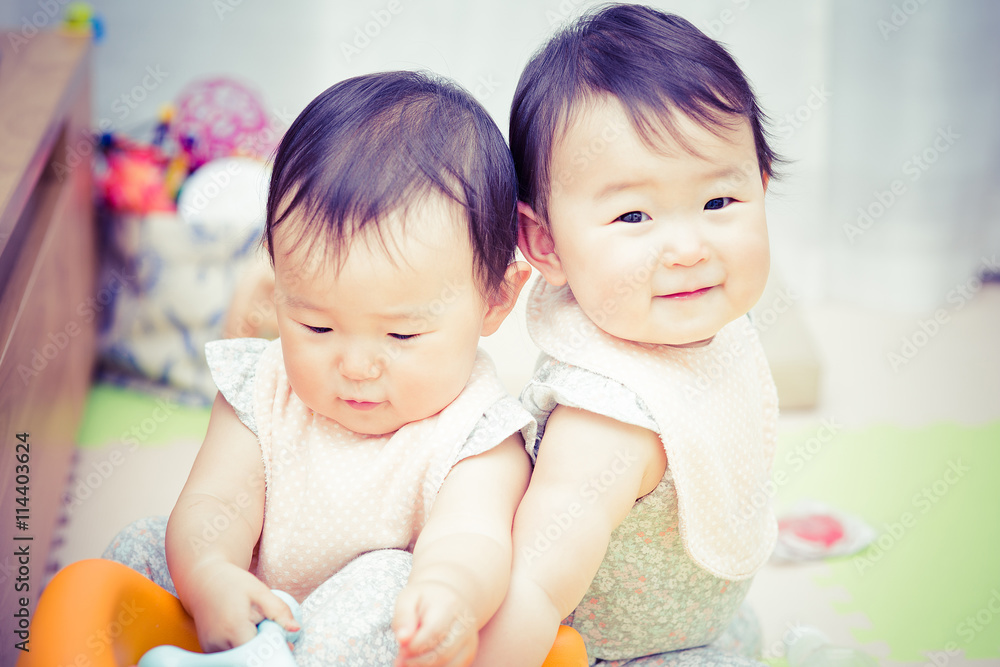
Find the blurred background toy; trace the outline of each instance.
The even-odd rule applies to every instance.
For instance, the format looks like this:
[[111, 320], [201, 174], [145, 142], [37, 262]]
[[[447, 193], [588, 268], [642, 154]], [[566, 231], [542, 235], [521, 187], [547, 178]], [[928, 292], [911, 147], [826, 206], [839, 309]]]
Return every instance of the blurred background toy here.
[[772, 557], [772, 562], [801, 562], [848, 555], [856, 553], [868, 546], [878, 535], [874, 528], [858, 517], [814, 500], [803, 500], [778, 517], [778, 537]]
[[95, 13], [91, 5], [85, 2], [72, 2], [66, 5], [63, 15], [62, 28], [70, 32], [91, 31], [95, 42], [99, 42], [103, 39], [104, 31], [103, 19]]
[[[269, 170], [260, 160], [243, 157], [226, 157], [206, 163], [185, 180], [174, 211], [147, 210], [143, 215], [118, 215], [113, 221], [111, 242], [122, 260], [121, 274], [131, 278], [117, 295], [113, 315], [100, 339], [105, 377], [119, 384], [134, 385], [136, 379], [152, 380], [181, 390], [193, 401], [209, 402], [217, 391], [208, 373], [203, 349], [206, 342], [223, 337], [224, 318], [230, 313], [239, 282], [253, 259], [262, 232]], [[239, 299], [240, 308], [261, 309], [260, 296], [250, 300]]]
[[187, 149], [193, 170], [211, 160], [232, 155], [266, 155], [275, 144], [273, 132], [268, 132], [270, 125], [268, 114], [258, 94], [248, 87], [232, 79], [221, 77], [194, 82], [186, 87], [178, 97], [176, 113], [169, 129], [177, 142], [191, 141]]
[[181, 391], [181, 398], [197, 403], [209, 402], [216, 393], [204, 360], [203, 343], [228, 335], [275, 337], [277, 333], [272, 299], [273, 283], [269, 262], [255, 253], [263, 227], [269, 171], [263, 159], [282, 135], [272, 126], [259, 95], [236, 80], [220, 77], [194, 82], [183, 89], [174, 104], [162, 106], [146, 141], [111, 131], [100, 136], [96, 174], [98, 209], [107, 221], [105, 274], [126, 277], [115, 281], [113, 304], [106, 310], [100, 342], [102, 378], [120, 385], [148, 388], [167, 387]]
[[165, 185], [164, 176], [167, 160], [162, 151], [157, 147], [109, 137], [109, 142], [105, 150], [106, 167], [99, 177], [100, 196], [105, 206], [120, 214], [141, 214], [173, 211], [175, 207], [173, 199]]

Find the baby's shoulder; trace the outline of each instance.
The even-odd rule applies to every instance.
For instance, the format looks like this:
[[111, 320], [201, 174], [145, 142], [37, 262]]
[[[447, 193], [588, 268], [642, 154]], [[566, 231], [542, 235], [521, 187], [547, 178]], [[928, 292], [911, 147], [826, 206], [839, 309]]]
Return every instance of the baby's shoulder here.
[[559, 405], [576, 408], [659, 433], [659, 428], [649, 408], [636, 391], [617, 380], [587, 369], [559, 360], [543, 354], [532, 378], [522, 391], [520, 398], [522, 404], [538, 424], [535, 443], [529, 444], [529, 453], [535, 454], [549, 417]]

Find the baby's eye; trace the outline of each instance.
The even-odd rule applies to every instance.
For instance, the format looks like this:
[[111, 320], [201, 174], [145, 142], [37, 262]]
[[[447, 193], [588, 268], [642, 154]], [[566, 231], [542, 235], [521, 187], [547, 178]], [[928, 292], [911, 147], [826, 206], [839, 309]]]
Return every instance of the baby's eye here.
[[734, 201], [732, 197], [721, 197], [719, 198], [715, 198], [707, 202], [704, 207], [705, 210], [715, 210], [723, 208]]
[[389, 336], [395, 339], [400, 340], [409, 340], [415, 338], [421, 334], [408, 334], [390, 333]]
[[631, 211], [616, 218], [616, 221], [620, 221], [628, 223], [639, 223], [650, 219], [650, 217], [645, 213], [637, 211]]
[[304, 327], [314, 333], [321, 334], [330, 332], [333, 329], [326, 327], [316, 327], [304, 324], [302, 325]]

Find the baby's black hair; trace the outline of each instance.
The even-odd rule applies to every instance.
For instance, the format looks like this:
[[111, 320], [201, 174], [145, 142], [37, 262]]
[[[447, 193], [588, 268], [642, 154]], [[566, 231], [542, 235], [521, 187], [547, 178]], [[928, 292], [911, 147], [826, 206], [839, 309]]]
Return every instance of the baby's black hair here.
[[748, 121], [753, 132], [759, 171], [770, 178], [776, 165], [783, 162], [769, 146], [765, 125], [766, 119], [744, 74], [724, 47], [681, 17], [641, 5], [615, 4], [600, 7], [560, 31], [532, 57], [521, 75], [511, 107], [509, 135], [511, 149], [519, 180], [519, 199], [528, 204], [546, 221], [549, 193], [557, 179], [550, 173], [553, 146], [580, 102], [607, 96], [618, 101], [625, 109], [635, 130], [648, 143], [654, 146], [659, 128], [665, 128], [684, 147], [686, 139], [676, 128], [671, 115], [679, 113], [714, 131], [734, 127], [734, 121]]
[[274, 232], [294, 213], [296, 240], [312, 244], [322, 240], [336, 262], [342, 261], [349, 241], [362, 230], [436, 192], [461, 205], [468, 217], [468, 231], [475, 259], [473, 271], [485, 297], [493, 296], [501, 288], [507, 267], [513, 259], [516, 246], [516, 176], [507, 146], [493, 119], [470, 94], [455, 84], [420, 72], [398, 71], [359, 76], [337, 83], [315, 98], [298, 116], [284, 136], [276, 152], [268, 197], [264, 245], [274, 263]]

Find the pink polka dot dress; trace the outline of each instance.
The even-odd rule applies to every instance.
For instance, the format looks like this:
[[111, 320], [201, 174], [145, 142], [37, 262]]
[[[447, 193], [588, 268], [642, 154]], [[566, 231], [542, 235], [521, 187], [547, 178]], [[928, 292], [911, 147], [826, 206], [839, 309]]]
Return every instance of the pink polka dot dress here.
[[258, 436], [265, 470], [265, 515], [255, 572], [268, 586], [286, 591], [300, 601], [335, 572], [360, 553], [387, 548], [411, 550], [428, 517], [438, 491], [448, 472], [458, 461], [490, 449], [533, 420], [502, 387], [489, 356], [480, 349], [469, 382], [457, 398], [437, 414], [385, 435], [364, 435], [348, 430], [329, 418], [311, 411], [292, 391], [283, 365], [280, 340], [237, 339], [212, 342], [206, 348], [209, 365], [222, 393]]

